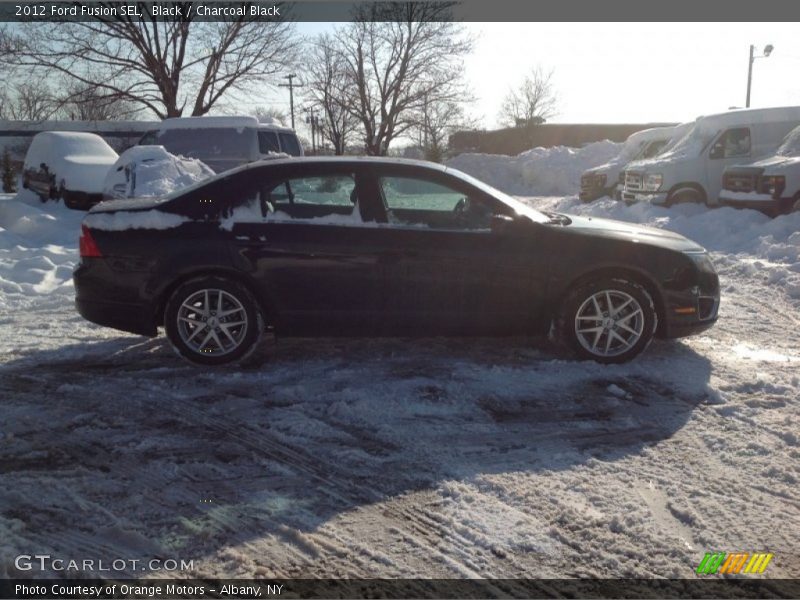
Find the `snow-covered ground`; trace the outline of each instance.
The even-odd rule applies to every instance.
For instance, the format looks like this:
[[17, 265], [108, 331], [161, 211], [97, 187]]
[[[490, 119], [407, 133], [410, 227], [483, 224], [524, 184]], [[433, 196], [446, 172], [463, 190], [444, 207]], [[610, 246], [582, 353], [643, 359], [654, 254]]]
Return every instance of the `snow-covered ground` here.
[[151, 340], [84, 323], [73, 309], [70, 273], [77, 259], [78, 213], [32, 199], [0, 198], [0, 576], [14, 574], [14, 556], [39, 553], [65, 558], [194, 560], [194, 575], [258, 577], [690, 577], [707, 550], [774, 552], [766, 577], [800, 577], [800, 503], [796, 493], [800, 471], [800, 337], [800, 213], [771, 220], [756, 212], [686, 206], [668, 210], [645, 205], [628, 207], [605, 199], [585, 207], [572, 196], [526, 198], [534, 206], [645, 223], [685, 233], [711, 249], [722, 279], [721, 321], [704, 335], [675, 342], [655, 342], [644, 355], [626, 366], [602, 366], [557, 355], [544, 340], [282, 340], [267, 343], [258, 362], [246, 368], [201, 370], [180, 362], [161, 337]]

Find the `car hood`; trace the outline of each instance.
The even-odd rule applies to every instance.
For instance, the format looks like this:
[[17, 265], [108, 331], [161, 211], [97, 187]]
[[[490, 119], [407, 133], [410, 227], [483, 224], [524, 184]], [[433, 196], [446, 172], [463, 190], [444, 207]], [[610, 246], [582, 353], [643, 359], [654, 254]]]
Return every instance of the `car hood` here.
[[643, 226], [625, 222], [601, 218], [567, 215], [572, 222], [565, 228], [574, 231], [578, 231], [595, 236], [634, 243], [640, 243], [683, 252], [699, 252], [705, 250], [699, 244], [679, 234], [662, 229]]
[[796, 156], [786, 156], [774, 155], [746, 165], [736, 165], [740, 166], [762, 168], [779, 168], [786, 167], [791, 165], [800, 164], [800, 157]]
[[584, 171], [583, 175], [594, 174], [607, 174], [611, 171], [618, 172], [624, 163], [621, 161], [613, 160], [612, 160], [604, 164], [588, 169]]

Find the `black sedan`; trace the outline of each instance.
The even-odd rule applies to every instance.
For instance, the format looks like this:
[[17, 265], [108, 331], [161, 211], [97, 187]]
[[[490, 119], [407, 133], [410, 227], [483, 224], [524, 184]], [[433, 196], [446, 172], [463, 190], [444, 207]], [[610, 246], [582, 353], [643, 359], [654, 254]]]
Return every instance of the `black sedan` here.
[[77, 309], [91, 322], [153, 337], [161, 325], [177, 353], [195, 363], [213, 365], [244, 360], [254, 349], [267, 328], [279, 335], [418, 336], [449, 335], [484, 336], [546, 334], [570, 347], [580, 357], [604, 363], [626, 362], [644, 350], [655, 335], [674, 338], [706, 330], [717, 320], [719, 280], [704, 248], [675, 233], [613, 221], [539, 212], [463, 173], [432, 163], [391, 159], [351, 158], [299, 158], [248, 164], [161, 199], [108, 201], [93, 208], [84, 220], [80, 242], [81, 262], [74, 274]]

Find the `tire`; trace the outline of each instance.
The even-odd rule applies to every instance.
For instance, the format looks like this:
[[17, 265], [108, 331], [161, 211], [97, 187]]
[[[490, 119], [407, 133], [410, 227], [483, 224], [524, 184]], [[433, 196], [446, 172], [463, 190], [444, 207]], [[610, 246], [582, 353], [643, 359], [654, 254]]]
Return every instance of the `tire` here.
[[176, 353], [191, 363], [211, 366], [242, 362], [249, 358], [261, 341], [264, 329], [264, 321], [261, 308], [251, 293], [240, 283], [217, 276], [207, 276], [190, 280], [179, 286], [171, 295], [165, 308], [164, 324], [167, 336]]
[[706, 203], [703, 195], [700, 191], [693, 188], [681, 188], [669, 196], [665, 205], [667, 208], [677, 204], [691, 203], [702, 204]]
[[[647, 348], [654, 336], [658, 323], [658, 317], [652, 297], [641, 285], [621, 278], [601, 278], [580, 286], [569, 293], [562, 305], [554, 324], [554, 332], [559, 340], [569, 347], [578, 357], [604, 364], [624, 363], [634, 358]], [[610, 298], [612, 310], [607, 306]]]

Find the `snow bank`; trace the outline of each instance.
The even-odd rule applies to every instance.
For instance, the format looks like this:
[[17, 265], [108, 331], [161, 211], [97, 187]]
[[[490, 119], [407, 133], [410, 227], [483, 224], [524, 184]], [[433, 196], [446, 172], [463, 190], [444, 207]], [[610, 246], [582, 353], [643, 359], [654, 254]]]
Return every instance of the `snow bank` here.
[[538, 147], [515, 156], [465, 153], [457, 156], [447, 162], [447, 166], [463, 171], [509, 194], [526, 195], [563, 195], [578, 194], [580, 187], [580, 176], [586, 170], [610, 161], [620, 153], [623, 144], [605, 141], [590, 144], [579, 149], [562, 146], [547, 148]]
[[104, 186], [104, 195], [115, 198], [138, 197], [159, 197], [202, 181], [214, 175], [214, 171], [200, 160], [171, 154], [162, 146], [135, 146], [124, 152], [117, 160], [106, 176]]
[[44, 204], [31, 192], [23, 190], [18, 196], [0, 195], [0, 312], [26, 306], [38, 296], [53, 294], [72, 295], [72, 271], [78, 260], [77, 246], [83, 213], [65, 208], [62, 204], [50, 202]]

